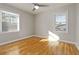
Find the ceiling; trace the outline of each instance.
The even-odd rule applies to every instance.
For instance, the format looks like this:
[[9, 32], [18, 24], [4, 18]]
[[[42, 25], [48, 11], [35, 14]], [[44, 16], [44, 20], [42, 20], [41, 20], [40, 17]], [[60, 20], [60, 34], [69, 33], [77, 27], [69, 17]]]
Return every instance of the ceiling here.
[[42, 12], [49, 11], [62, 6], [67, 5], [69, 4], [67, 3], [38, 3], [44, 5], [49, 5], [46, 7], [41, 7], [37, 10], [36, 11], [32, 11], [34, 5], [31, 3], [8, 3], [8, 5], [15, 7], [19, 9], [33, 14], [37, 14]]

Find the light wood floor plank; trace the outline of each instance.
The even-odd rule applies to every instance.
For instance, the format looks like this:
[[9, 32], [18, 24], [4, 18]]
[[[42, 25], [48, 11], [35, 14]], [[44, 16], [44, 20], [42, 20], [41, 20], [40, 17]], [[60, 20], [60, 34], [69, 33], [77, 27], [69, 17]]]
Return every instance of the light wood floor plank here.
[[0, 46], [0, 55], [17, 55], [15, 54], [22, 55], [79, 55], [79, 52], [74, 44], [72, 44], [64, 42], [59, 41], [55, 42], [51, 41], [51, 43], [48, 39], [37, 37], [32, 37], [28, 38], [14, 42], [4, 45]]

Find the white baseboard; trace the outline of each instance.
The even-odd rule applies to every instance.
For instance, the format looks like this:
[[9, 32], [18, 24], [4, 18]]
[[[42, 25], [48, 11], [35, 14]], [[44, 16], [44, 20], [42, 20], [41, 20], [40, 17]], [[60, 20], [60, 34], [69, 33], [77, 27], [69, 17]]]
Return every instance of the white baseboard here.
[[[44, 38], [49, 38], [46, 36], [42, 36], [36, 35], [33, 35], [29, 36], [21, 38], [16, 39], [11, 41], [5, 42], [0, 43], [0, 45], [8, 44], [9, 43], [21, 40], [27, 38], [34, 36]], [[75, 44], [77, 48], [79, 49], [79, 48], [78, 44], [77, 46], [75, 42], [68, 41], [64, 40], [58, 40], [61, 41], [73, 44]]]
[[77, 44], [75, 42], [64, 40], [58, 40], [60, 41], [73, 44]]
[[[61, 41], [69, 43], [75, 44], [77, 43], [69, 41], [63, 40], [58, 40]], [[33, 36], [44, 38], [49, 38], [47, 36], [43, 36], [35, 35]]]
[[[34, 36], [44, 38], [49, 38], [46, 36], [42, 36], [36, 35], [33, 35], [29, 36], [21, 38], [16, 39], [11, 41], [5, 42], [0, 43], [0, 45], [2, 45], [13, 42], [20, 40], [27, 38]], [[58, 40], [61, 41], [69, 43], [75, 44], [77, 43], [69, 41], [63, 40]]]
[[39, 35], [35, 35], [33, 36], [44, 38], [48, 38], [48, 37], [44, 35], [40, 36]]
[[2, 45], [10, 43], [21, 40], [27, 38], [34, 36], [35, 35], [30, 35], [32, 36], [28, 36], [21, 38], [16, 39], [11, 41], [5, 42], [0, 43], [0, 45]]

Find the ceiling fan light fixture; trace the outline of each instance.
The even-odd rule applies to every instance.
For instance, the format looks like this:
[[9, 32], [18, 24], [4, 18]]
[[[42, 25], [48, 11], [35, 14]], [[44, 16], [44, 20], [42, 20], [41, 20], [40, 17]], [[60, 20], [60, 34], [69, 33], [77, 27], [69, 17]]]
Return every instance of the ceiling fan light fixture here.
[[39, 6], [35, 5], [34, 7], [35, 9], [39, 9]]

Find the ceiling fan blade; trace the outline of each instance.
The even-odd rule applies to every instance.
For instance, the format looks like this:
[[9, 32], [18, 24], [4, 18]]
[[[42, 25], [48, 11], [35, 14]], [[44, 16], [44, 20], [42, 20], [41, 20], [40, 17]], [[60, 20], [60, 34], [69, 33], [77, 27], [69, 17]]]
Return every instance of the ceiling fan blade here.
[[47, 7], [49, 5], [42, 5], [37, 3], [33, 3], [33, 4], [38, 6], [41, 7]]
[[31, 3], [34, 5], [40, 5], [37, 3]]
[[49, 5], [38, 5], [41, 7], [47, 7]]

